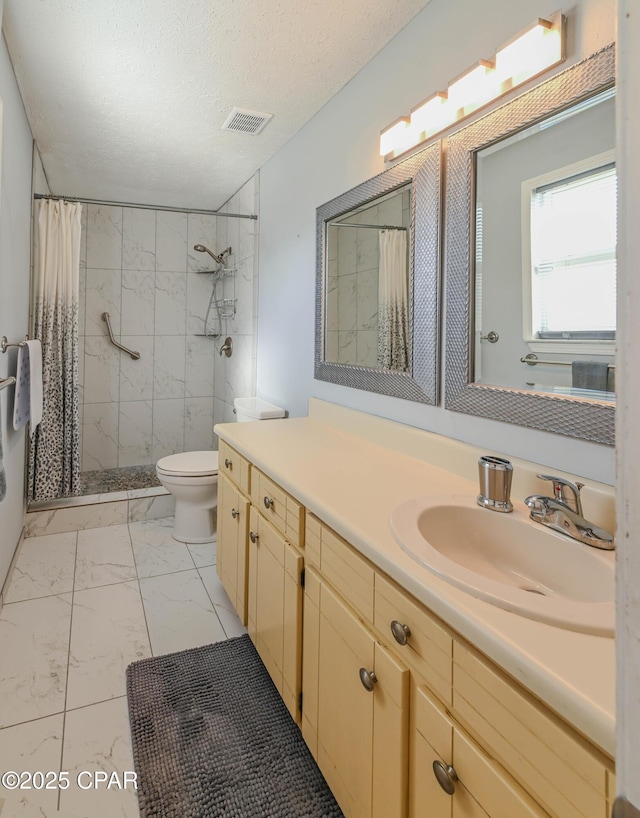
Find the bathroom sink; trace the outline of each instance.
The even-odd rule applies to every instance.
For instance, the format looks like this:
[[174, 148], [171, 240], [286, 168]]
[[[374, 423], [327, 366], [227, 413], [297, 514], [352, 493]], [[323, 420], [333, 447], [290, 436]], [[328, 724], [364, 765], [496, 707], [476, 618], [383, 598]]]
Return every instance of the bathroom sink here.
[[529, 519], [527, 506], [516, 502], [512, 513], [498, 513], [479, 507], [474, 497], [448, 495], [413, 498], [396, 507], [390, 517], [390, 528], [398, 544], [415, 560], [443, 579], [473, 595], [514, 613], [567, 629], [609, 636], [614, 634], [615, 581], [613, 552], [603, 552], [556, 533]]

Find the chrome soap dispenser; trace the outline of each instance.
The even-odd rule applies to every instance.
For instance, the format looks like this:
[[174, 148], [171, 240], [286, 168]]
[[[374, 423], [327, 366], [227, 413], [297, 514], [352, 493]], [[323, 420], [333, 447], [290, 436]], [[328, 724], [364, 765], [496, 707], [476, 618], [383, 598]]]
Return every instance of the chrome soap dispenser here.
[[491, 510], [505, 513], [513, 511], [513, 506], [510, 500], [510, 495], [513, 471], [511, 461], [490, 455], [486, 455], [479, 458], [478, 464], [479, 476], [479, 494], [477, 498], [478, 505]]

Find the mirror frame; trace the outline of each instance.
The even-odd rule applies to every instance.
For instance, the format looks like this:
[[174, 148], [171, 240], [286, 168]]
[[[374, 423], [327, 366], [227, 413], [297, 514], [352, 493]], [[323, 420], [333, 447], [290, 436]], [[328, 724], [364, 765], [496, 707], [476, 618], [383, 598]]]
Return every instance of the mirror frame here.
[[[441, 142], [439, 141], [317, 208], [316, 213], [316, 294], [314, 379], [433, 405], [438, 402], [440, 238], [441, 178]], [[324, 359], [327, 284], [325, 260], [327, 245], [327, 222], [402, 186], [411, 181], [411, 238], [409, 258], [410, 292], [409, 298], [410, 330], [409, 336], [411, 372], [403, 372], [330, 362]]]
[[446, 340], [444, 405], [447, 409], [610, 445], [614, 444], [615, 404], [571, 396], [562, 396], [471, 382], [474, 352], [475, 232], [475, 173], [477, 152], [542, 120], [615, 85], [615, 48], [612, 44], [546, 81], [449, 137], [446, 144], [446, 303]]

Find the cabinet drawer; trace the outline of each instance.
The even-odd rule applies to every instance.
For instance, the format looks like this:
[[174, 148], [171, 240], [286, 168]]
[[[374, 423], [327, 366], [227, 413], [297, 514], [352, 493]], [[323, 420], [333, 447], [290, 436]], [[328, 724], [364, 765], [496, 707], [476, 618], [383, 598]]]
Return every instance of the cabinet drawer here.
[[225, 474], [244, 494], [249, 495], [250, 485], [250, 463], [224, 441], [220, 438], [219, 445], [219, 474]]
[[[447, 630], [430, 614], [422, 607], [380, 574], [375, 572], [375, 604], [374, 623], [377, 628], [397, 651], [404, 661], [412, 666], [427, 684], [447, 704], [451, 704], [452, 662], [453, 639]], [[410, 632], [405, 645], [399, 645], [394, 639], [390, 624], [395, 621], [407, 626]]]
[[453, 687], [453, 708], [457, 715], [468, 728], [553, 816], [560, 818], [601, 818], [606, 814], [607, 792], [607, 763], [586, 742], [566, 728], [564, 724], [537, 701], [473, 651], [456, 642], [454, 646]]
[[307, 514], [305, 555], [306, 563], [319, 569], [323, 575], [358, 612], [369, 622], [373, 623], [374, 599], [374, 571], [371, 565], [349, 544], [311, 514]]
[[251, 468], [251, 501], [260, 511], [287, 539], [290, 543], [300, 548], [304, 545], [304, 523], [305, 511], [304, 507], [262, 472], [254, 467]]
[[[412, 698], [413, 716], [411, 754], [411, 818], [422, 818], [427, 815], [437, 818], [487, 818], [546, 818], [546, 814], [512, 778], [496, 763], [491, 759], [453, 722], [448, 714], [430, 698], [426, 688], [417, 687]], [[452, 765], [459, 780], [452, 795], [447, 795], [437, 782], [432, 767], [434, 761], [441, 761], [445, 766]]]

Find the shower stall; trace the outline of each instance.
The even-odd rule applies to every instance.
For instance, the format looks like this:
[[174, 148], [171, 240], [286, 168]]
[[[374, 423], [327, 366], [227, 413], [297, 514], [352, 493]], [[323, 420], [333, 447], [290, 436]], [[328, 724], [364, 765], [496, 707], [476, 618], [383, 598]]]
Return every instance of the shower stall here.
[[[233, 420], [233, 398], [255, 394], [257, 251], [257, 177], [253, 178], [217, 213], [87, 202], [83, 205], [80, 268], [79, 359], [82, 495], [101, 495], [158, 486], [154, 463], [163, 456], [189, 450], [218, 449], [213, 429], [214, 423]], [[219, 354], [226, 336], [232, 337], [233, 355]]]

